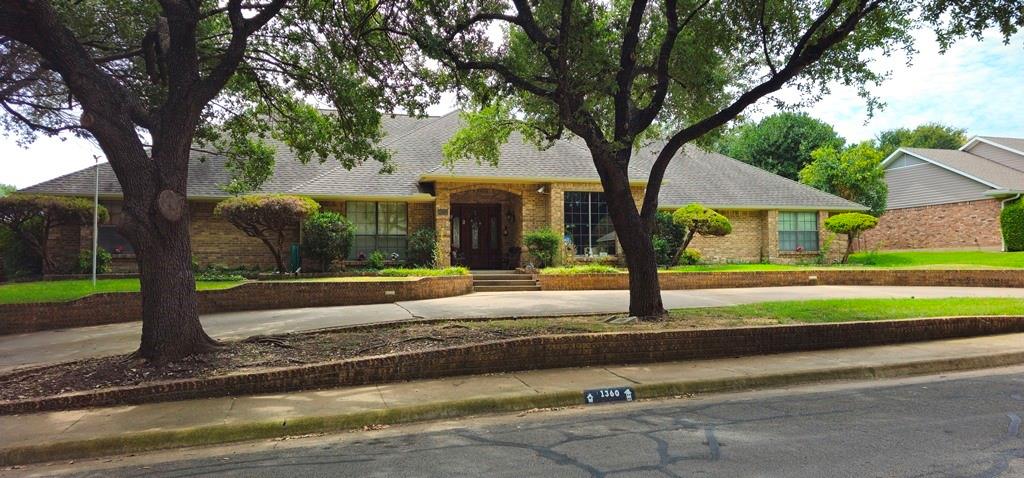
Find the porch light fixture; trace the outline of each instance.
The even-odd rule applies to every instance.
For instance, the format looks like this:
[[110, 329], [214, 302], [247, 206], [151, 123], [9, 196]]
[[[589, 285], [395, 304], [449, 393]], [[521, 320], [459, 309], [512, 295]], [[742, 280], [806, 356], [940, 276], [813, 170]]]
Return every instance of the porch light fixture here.
[[506, 212], [506, 220], [508, 224], [513, 224], [515, 221], [515, 216], [511, 211], [507, 211], [509, 212]]

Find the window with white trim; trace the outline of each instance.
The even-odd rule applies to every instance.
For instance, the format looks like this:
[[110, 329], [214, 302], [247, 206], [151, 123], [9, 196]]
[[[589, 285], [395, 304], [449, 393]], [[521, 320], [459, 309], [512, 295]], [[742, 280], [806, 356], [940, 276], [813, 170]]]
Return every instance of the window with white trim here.
[[351, 201], [346, 204], [346, 216], [353, 224], [355, 229], [353, 246], [349, 255], [349, 259], [368, 258], [373, 251], [381, 251], [389, 260], [393, 253], [397, 253], [400, 260], [405, 259], [407, 242], [407, 204], [402, 202], [365, 202]]
[[818, 251], [819, 234], [818, 229], [818, 212], [810, 212], [779, 212], [778, 219], [779, 249], [786, 252], [803, 252], [807, 251], [814, 252]]

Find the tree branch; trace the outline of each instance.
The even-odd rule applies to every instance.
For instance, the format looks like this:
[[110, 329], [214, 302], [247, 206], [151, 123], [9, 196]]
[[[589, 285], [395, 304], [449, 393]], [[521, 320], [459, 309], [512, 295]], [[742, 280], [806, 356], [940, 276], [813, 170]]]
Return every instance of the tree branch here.
[[794, 47], [792, 55], [783, 68], [763, 82], [741, 95], [732, 103], [718, 112], [674, 134], [662, 149], [654, 163], [649, 177], [641, 214], [645, 223], [652, 224], [657, 208], [658, 197], [665, 172], [671, 160], [683, 145], [724, 124], [734, 118], [747, 107], [765, 96], [778, 90], [787, 82], [796, 76], [805, 68], [819, 59], [832, 47], [843, 41], [851, 34], [862, 19], [877, 9], [882, 0], [875, 0], [870, 3], [860, 0], [850, 14], [831, 32], [812, 44], [808, 44], [807, 40], [836, 12], [838, 0], [833, 0], [826, 9], [811, 25]]

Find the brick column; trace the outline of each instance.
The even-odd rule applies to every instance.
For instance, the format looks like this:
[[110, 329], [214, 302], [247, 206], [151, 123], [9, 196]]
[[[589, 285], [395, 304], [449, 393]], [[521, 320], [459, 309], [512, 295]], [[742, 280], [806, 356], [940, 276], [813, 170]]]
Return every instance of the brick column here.
[[778, 231], [778, 210], [769, 210], [765, 211], [763, 232], [764, 238], [763, 242], [765, 250], [762, 258], [767, 262], [774, 262], [778, 257], [779, 250]]
[[451, 216], [450, 193], [437, 184], [436, 199], [434, 204], [435, 222], [435, 227], [437, 242], [438, 253], [437, 262], [437, 267], [446, 267], [451, 265]]

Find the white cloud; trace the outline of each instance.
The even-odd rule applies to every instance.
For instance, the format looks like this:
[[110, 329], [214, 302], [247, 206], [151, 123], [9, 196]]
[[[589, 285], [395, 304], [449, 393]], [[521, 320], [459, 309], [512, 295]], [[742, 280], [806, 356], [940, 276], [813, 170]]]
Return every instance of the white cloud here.
[[[876, 58], [875, 69], [892, 72], [891, 77], [872, 92], [887, 105], [872, 118], [868, 118], [864, 100], [858, 97], [854, 88], [836, 86], [830, 95], [806, 110], [813, 116], [834, 125], [839, 133], [851, 141], [870, 139], [883, 130], [900, 127], [914, 127], [925, 122], [938, 122], [967, 129], [968, 134], [1024, 137], [1024, 34], [1016, 35], [1007, 46], [1003, 44], [1001, 36], [995, 33], [985, 36], [982, 41], [963, 40], [942, 55], [931, 31], [921, 31], [914, 35], [917, 52], [908, 68], [903, 54]], [[769, 107], [752, 116], [759, 117], [772, 112]]]

